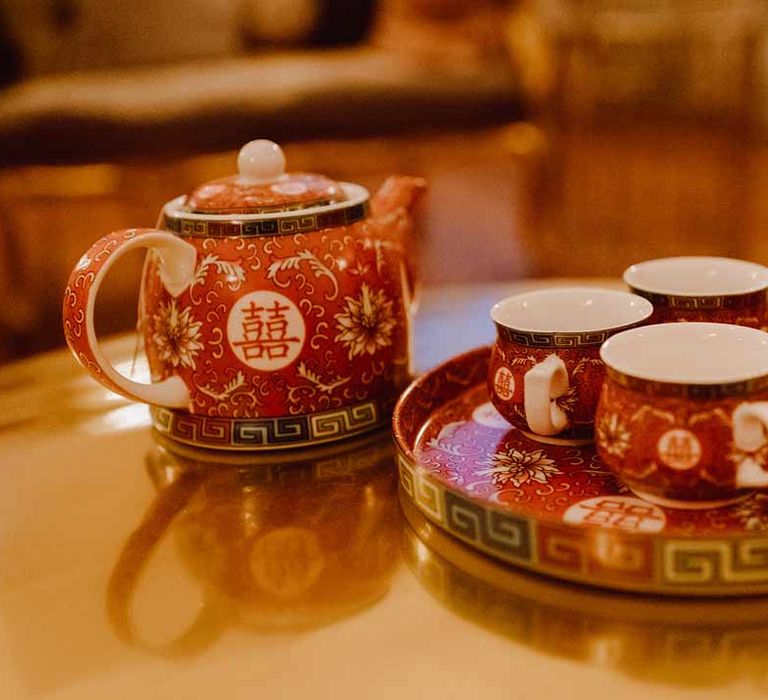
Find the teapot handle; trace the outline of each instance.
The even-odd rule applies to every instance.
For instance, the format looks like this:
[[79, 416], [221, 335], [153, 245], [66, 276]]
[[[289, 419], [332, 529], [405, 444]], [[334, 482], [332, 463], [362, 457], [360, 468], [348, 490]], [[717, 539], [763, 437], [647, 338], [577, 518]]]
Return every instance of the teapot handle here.
[[155, 229], [126, 229], [111, 233], [98, 241], [80, 259], [71, 274], [65, 291], [63, 305], [63, 322], [66, 341], [76, 358], [93, 377], [107, 388], [130, 399], [171, 408], [188, 408], [190, 400], [186, 385], [180, 377], [172, 376], [158, 383], [144, 384], [130, 380], [115, 369], [100, 351], [94, 327], [94, 311], [96, 299], [101, 283], [114, 263], [127, 253], [138, 248], [147, 248], [159, 256], [162, 281], [167, 291], [176, 298], [193, 280], [197, 255], [196, 248], [175, 235]]
[[119, 638], [129, 644], [157, 654], [174, 657], [195, 655], [205, 649], [220, 636], [229, 614], [226, 608], [205, 598], [196, 616], [187, 628], [175, 639], [164, 644], [153, 645], [142, 639], [131, 616], [131, 606], [140, 581], [152, 555], [178, 514], [184, 509], [192, 496], [197, 492], [204, 480], [204, 474], [199, 472], [186, 472], [160, 491], [139, 525], [127, 539], [111, 574], [107, 588], [106, 605], [109, 621]]

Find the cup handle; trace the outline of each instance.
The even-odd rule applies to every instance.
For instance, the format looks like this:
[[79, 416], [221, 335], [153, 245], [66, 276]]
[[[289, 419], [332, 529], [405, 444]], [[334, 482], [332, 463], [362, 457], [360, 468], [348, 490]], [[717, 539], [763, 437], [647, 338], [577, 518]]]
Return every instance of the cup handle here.
[[552, 354], [526, 372], [524, 379], [524, 410], [526, 420], [531, 431], [539, 435], [550, 436], [558, 434], [568, 427], [568, 419], [565, 413], [553, 400], [565, 393], [569, 387], [569, 380], [565, 364], [557, 355]]
[[167, 291], [176, 298], [194, 279], [197, 254], [195, 247], [178, 237], [163, 231], [152, 229], [127, 229], [114, 232], [97, 241], [79, 261], [71, 273], [64, 295], [63, 310], [63, 322], [66, 341], [76, 358], [95, 379], [108, 388], [130, 399], [171, 408], [188, 408], [190, 401], [189, 393], [183, 380], [176, 375], [157, 383], [145, 384], [133, 381], [122, 375], [109, 363], [100, 350], [96, 336], [93, 318], [96, 298], [102, 281], [113, 264], [128, 252], [138, 248], [147, 248], [159, 257], [161, 279]]
[[[743, 452], [752, 453], [764, 447], [768, 441], [768, 401], [760, 402], [743, 402], [734, 411], [732, 418], [733, 441], [734, 447]], [[738, 488], [761, 488], [768, 487], [768, 473], [753, 457], [747, 456], [737, 464], [735, 481]]]

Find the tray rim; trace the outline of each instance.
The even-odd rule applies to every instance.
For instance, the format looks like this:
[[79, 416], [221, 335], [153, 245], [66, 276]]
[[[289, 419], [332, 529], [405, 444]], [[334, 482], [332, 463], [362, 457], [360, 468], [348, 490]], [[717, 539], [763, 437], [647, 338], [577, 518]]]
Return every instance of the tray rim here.
[[[504, 563], [470, 546], [434, 524], [399, 487], [406, 534], [415, 538], [429, 550], [429, 555], [443, 560], [466, 576], [503, 594], [598, 619], [608, 619], [634, 624], [669, 624], [696, 628], [716, 626], [723, 629], [747, 627], [749, 622], [756, 620], [755, 613], [764, 614], [768, 608], [768, 596], [747, 596], [736, 598], [732, 596], [698, 597], [687, 598], [649, 593], [637, 597], [630, 591], [588, 585], [584, 586], [574, 581], [559, 579], [520, 567], [506, 567]], [[768, 630], [768, 621], [761, 625], [752, 624]], [[544, 601], [546, 595], [554, 596], [551, 600]]]
[[[572, 660], [592, 666], [609, 666], [620, 674], [679, 687], [681, 679], [686, 687], [700, 688], [745, 680], [765, 667], [766, 612], [768, 597], [714, 598], [643, 595], [579, 585], [507, 566], [470, 547], [433, 525], [400, 490], [403, 513], [402, 544], [406, 565], [422, 587], [438, 604], [479, 628], [499, 634], [515, 644], [565, 660]], [[620, 653], [595, 654], [592, 644], [600, 644], [610, 638], [612, 648]]]
[[[541, 521], [531, 515], [485, 503], [479, 506], [484, 513], [526, 521], [532, 556], [527, 560], [487, 545], [477, 538], [471, 538], [445, 521], [445, 495], [478, 506], [459, 489], [448, 485], [420, 466], [403, 426], [403, 413], [415, 396], [436, 374], [446, 374], [458, 363], [490, 354], [492, 346], [484, 345], [456, 355], [432, 368], [413, 381], [401, 396], [394, 409], [392, 420], [400, 485], [405, 493], [422, 513], [434, 524], [458, 539], [492, 557], [512, 565], [557, 578], [610, 589], [664, 595], [729, 596], [762, 595], [768, 593], [768, 532], [746, 533], [725, 538], [716, 534], [665, 536], [661, 533], [630, 533], [590, 525], [566, 523], [556, 519]], [[586, 541], [598, 539], [623, 543], [627, 541], [650, 542], [652, 550], [653, 582], [644, 583], [577, 573], [542, 564], [539, 560], [537, 535], [540, 522], [578, 533]], [[672, 583], [659, 580], [659, 573], [666, 562], [665, 557], [673, 556], [685, 545], [696, 545], [686, 551], [701, 556], [718, 550], [730, 553], [725, 558], [732, 556], [733, 547], [749, 549], [751, 544], [762, 550], [760, 557], [765, 561], [757, 570], [759, 575], [751, 580], [747, 577], [729, 582], [707, 583]], [[430, 491], [433, 502], [442, 505], [432, 509], [418, 498], [418, 489]], [[473, 382], [464, 386], [460, 392], [467, 391], [481, 382]]]

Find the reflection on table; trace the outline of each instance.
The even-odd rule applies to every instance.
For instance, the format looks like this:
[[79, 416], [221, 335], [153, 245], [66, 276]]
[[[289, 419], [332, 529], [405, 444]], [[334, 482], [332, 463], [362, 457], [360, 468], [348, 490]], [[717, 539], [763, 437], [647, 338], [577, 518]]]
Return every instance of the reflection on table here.
[[765, 665], [768, 660], [768, 598], [681, 599], [631, 595], [563, 583], [507, 567], [475, 552], [437, 529], [406, 499], [401, 499], [407, 522], [403, 526], [402, 539], [405, 559], [418, 580], [433, 596], [457, 614], [514, 641], [558, 657], [614, 668], [634, 678], [677, 685], [696, 686], [719, 685], [746, 678], [765, 686]]
[[[398, 516], [393, 451], [389, 430], [332, 446], [270, 455], [236, 455], [175, 445], [158, 434], [146, 457], [147, 470], [157, 492], [142, 521], [126, 541], [112, 573], [106, 596], [110, 621], [118, 636], [128, 643], [167, 655], [190, 655], [209, 647], [228, 626], [241, 626], [256, 634], [320, 627], [366, 609], [385, 595], [398, 562], [397, 541]], [[151, 570], [153, 551], [166, 536], [171, 538], [186, 569], [203, 591], [199, 610], [184, 631], [161, 643], [144, 641], [140, 624], [133, 621], [133, 600], [144, 572]]]

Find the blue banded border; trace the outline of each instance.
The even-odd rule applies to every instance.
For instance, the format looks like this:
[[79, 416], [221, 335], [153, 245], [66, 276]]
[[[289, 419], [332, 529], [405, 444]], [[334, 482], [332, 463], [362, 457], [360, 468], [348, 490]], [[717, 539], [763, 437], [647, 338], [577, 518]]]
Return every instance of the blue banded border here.
[[175, 233], [182, 237], [249, 237], [291, 235], [302, 233], [309, 233], [325, 229], [351, 225], [363, 220], [369, 216], [369, 202], [365, 201], [354, 205], [313, 213], [300, 213], [290, 212], [281, 217], [241, 220], [234, 218], [228, 221], [221, 221], [170, 215], [166, 211], [161, 218], [161, 228]]
[[153, 425], [157, 431], [171, 439], [189, 445], [222, 450], [274, 450], [298, 447], [307, 447], [352, 437], [385, 425], [390, 420], [391, 406], [380, 401], [368, 401], [349, 406], [316, 413], [291, 416], [247, 418], [231, 418], [202, 415], [160, 407], [150, 407]]
[[761, 392], [768, 392], [768, 374], [758, 377], [736, 382], [716, 384], [681, 383], [658, 381], [640, 378], [625, 374], [607, 365], [606, 370], [608, 378], [617, 385], [632, 391], [648, 396], [662, 396], [691, 399], [710, 400], [749, 396]]
[[646, 318], [638, 322], [603, 330], [576, 332], [533, 332], [516, 330], [496, 323], [499, 338], [505, 341], [528, 347], [541, 348], [567, 348], [600, 346], [610, 337], [620, 332], [645, 324]]
[[678, 310], [702, 311], [715, 310], [735, 310], [765, 307], [766, 303], [766, 290], [736, 294], [707, 296], [662, 294], [647, 291], [636, 287], [630, 286], [631, 293], [643, 297], [652, 303], [654, 307], [663, 307]]
[[[405, 497], [430, 521], [451, 535], [486, 554], [513, 565], [566, 580], [620, 590], [679, 595], [712, 596], [752, 595], [768, 593], [768, 536], [764, 533], [745, 532], [731, 537], [698, 537], [695, 533], [689, 537], [635, 534], [625, 538], [620, 531], [605, 530], [592, 526], [560, 524], [560, 541], [542, 539], [539, 530], [552, 528], [533, 517], [511, 511], [505, 513], [494, 507], [476, 502], [445, 486], [412, 461], [413, 457], [397, 443], [401, 498]], [[604, 559], [605, 541], [601, 539], [602, 534], [609, 538], [612, 547], [626, 547], [625, 556], [616, 558], [622, 566], [633, 559], [637, 549], [632, 541], [651, 540], [652, 548], [650, 577], [639, 581], [622, 574], [622, 568], [612, 571], [609, 566], [595, 567], [589, 562]], [[559, 565], [541, 550], [554, 545], [565, 555]]]

